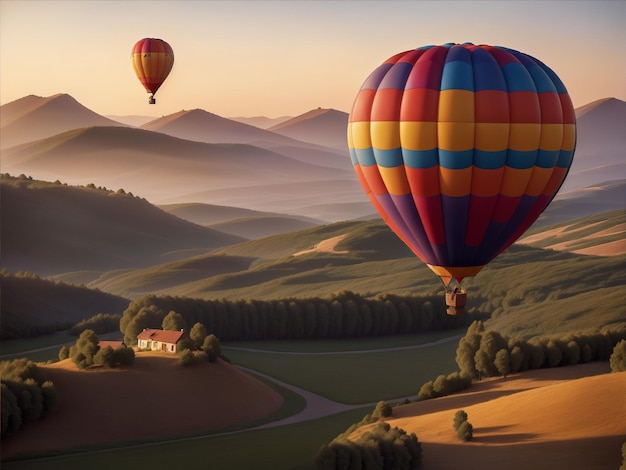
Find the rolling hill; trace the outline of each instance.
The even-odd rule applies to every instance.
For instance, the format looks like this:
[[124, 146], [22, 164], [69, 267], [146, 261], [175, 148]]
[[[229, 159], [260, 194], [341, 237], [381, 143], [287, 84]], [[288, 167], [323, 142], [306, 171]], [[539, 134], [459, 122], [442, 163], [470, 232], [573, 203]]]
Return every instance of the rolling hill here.
[[84, 319], [89, 318], [99, 313], [121, 314], [128, 305], [129, 300], [121, 297], [82, 287], [41, 279], [35, 276], [15, 276], [5, 272], [0, 275], [0, 288], [2, 292], [0, 299], [2, 318], [0, 333], [0, 338], [12, 338], [34, 336], [66, 328]]
[[343, 112], [332, 109], [325, 109], [319, 108], [279, 123], [267, 129], [270, 131], [305, 142], [313, 143], [346, 151], [348, 147], [346, 130], [348, 122], [348, 113]]
[[[3, 150], [3, 171], [15, 174], [25, 174], [41, 179], [52, 181], [58, 179], [71, 184], [84, 184], [93, 183], [99, 186], [122, 188], [147, 198], [152, 202], [202, 202], [222, 204], [221, 191], [236, 191], [244, 207], [258, 208], [258, 187], [271, 187], [277, 184], [302, 184], [317, 180], [327, 182], [336, 192], [345, 192], [341, 181], [352, 177], [352, 169], [345, 170], [303, 162], [272, 151], [244, 144], [209, 144], [180, 139], [159, 133], [139, 129], [116, 127], [92, 127], [74, 130], [42, 140]], [[294, 202], [287, 197], [279, 207], [293, 208]], [[362, 193], [353, 197], [365, 198], [356, 182], [349, 187]], [[212, 188], [200, 199], [193, 199], [208, 188]], [[323, 200], [332, 201], [334, 194], [330, 194]], [[326, 195], [320, 194], [318, 200]]]
[[[621, 397], [626, 386], [626, 373], [606, 374], [606, 366], [593, 363], [578, 366], [530, 371], [503, 379], [493, 379], [475, 384], [466, 392], [437, 399], [419, 402], [394, 408], [392, 417], [385, 419], [392, 426], [397, 426], [409, 433], [416, 433], [424, 451], [423, 468], [458, 468], [460, 461], [468, 468], [547, 469], [563, 468], [578, 469], [614, 469], [620, 465], [620, 450], [626, 431], [626, 407]], [[474, 436], [471, 442], [460, 442], [454, 432], [452, 423], [455, 412], [463, 408], [474, 428]], [[369, 426], [355, 431], [353, 438], [367, 431]]]
[[153, 265], [163, 261], [181, 258], [194, 251], [203, 251], [242, 241], [240, 237], [226, 234], [187, 222], [150, 205], [147, 201], [119, 191], [115, 192], [93, 187], [75, 187], [3, 175], [1, 186], [2, 210], [1, 215], [2, 267], [14, 272], [25, 270], [44, 276], [75, 271], [84, 271], [87, 278], [91, 275], [87, 272]]
[[205, 363], [192, 367], [177, 366], [177, 356], [159, 352], [142, 352], [137, 354], [132, 366], [121, 369], [79, 371], [70, 359], [41, 366], [42, 373], [55, 384], [58, 396], [55, 412], [38, 422], [25, 427], [9, 439], [3, 441], [3, 459], [23, 453], [43, 452], [124, 441], [205, 432], [260, 419], [278, 410], [283, 403], [282, 395], [264, 383], [220, 360], [216, 364]]
[[102, 116], [90, 110], [79, 103], [72, 97], [66, 94], [57, 94], [45, 98], [31, 95], [6, 104], [0, 107], [0, 130], [2, 134], [1, 147], [5, 148], [24, 143], [49, 137], [73, 129], [92, 126], [126, 126], [124, 124]]
[[[272, 299], [278, 297], [325, 296], [344, 289], [365, 295], [383, 292], [402, 294], [424, 294], [441, 293], [442, 289], [437, 279], [381, 221], [354, 221], [321, 226], [227, 246], [193, 258], [147, 268], [143, 270], [107, 273], [88, 286], [132, 298], [143, 295], [153, 289], [153, 293], [204, 298], [245, 298]], [[626, 254], [601, 257], [549, 250], [516, 244], [495, 260], [476, 277], [467, 279], [469, 311], [494, 313], [488, 323], [498, 325], [498, 331], [512, 335], [533, 335], [551, 331], [573, 331], [623, 321], [623, 300], [622, 287], [626, 282], [626, 275], [623, 270]], [[596, 225], [598, 233], [620, 226], [622, 219], [607, 215], [605, 224]], [[604, 239], [587, 234], [589, 239], [603, 245]], [[233, 269], [239, 260], [245, 260], [245, 268]], [[214, 273], [218, 263], [224, 266], [222, 273]], [[335, 240], [332, 246], [322, 242]], [[578, 224], [585, 225], [584, 218]]]

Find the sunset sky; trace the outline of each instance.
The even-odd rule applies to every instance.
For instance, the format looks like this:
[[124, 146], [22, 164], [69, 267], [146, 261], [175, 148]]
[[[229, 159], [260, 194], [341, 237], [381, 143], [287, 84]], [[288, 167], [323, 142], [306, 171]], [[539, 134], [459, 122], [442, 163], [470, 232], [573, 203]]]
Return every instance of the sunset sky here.
[[[200, 108], [226, 117], [298, 115], [316, 107], [332, 108], [349, 112], [354, 97], [367, 75], [384, 60], [399, 52], [430, 44], [471, 42], [505, 46], [533, 55], [555, 70], [568, 88], [575, 107], [609, 96], [626, 99], [626, 1], [288, 1], [196, 1], [0, 0], [0, 104], [4, 104], [30, 94], [45, 96], [66, 92], [89, 108], [102, 115], [138, 115], [161, 116], [185, 109]], [[176, 56], [172, 74], [157, 93], [157, 105], [148, 105], [148, 96], [131, 69], [130, 52], [135, 42], [144, 37], [159, 37], [170, 43]]]

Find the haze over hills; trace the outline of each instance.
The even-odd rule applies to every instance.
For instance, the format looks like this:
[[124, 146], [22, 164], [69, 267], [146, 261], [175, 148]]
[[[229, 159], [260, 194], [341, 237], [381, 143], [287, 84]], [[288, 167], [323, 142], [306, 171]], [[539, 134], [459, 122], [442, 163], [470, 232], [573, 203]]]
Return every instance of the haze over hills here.
[[106, 117], [115, 121], [135, 127], [140, 127], [140, 126], [156, 119], [157, 117], [153, 116], [133, 115], [125, 115], [121, 116], [117, 115], [107, 115]]
[[175, 217], [151, 205], [146, 201], [127, 194], [86, 187], [75, 187], [3, 176], [1, 187], [2, 210], [1, 215], [2, 267], [14, 272], [25, 270], [44, 276], [77, 271], [85, 271], [84, 281], [95, 272], [124, 268], [148, 266], [164, 261], [183, 258], [191, 254], [242, 241], [242, 238], [199, 226]]
[[282, 116], [274, 118], [267, 117], [263, 116], [245, 117], [238, 116], [240, 117], [230, 117], [229, 119], [250, 125], [263, 129], [268, 129], [268, 128], [290, 119], [293, 116]]
[[68, 94], [57, 94], [45, 98], [31, 95], [25, 97], [1, 106], [0, 111], [0, 130], [2, 137], [0, 144], [3, 149], [16, 145], [52, 136], [73, 129], [91, 126], [125, 126], [125, 124], [109, 119], [94, 112], [83, 106]]
[[574, 159], [567, 177], [558, 195], [559, 199], [565, 198], [573, 191], [611, 181], [626, 180], [626, 122], [626, 102], [612, 97], [595, 101], [577, 109], [577, 144]]
[[[70, 184], [84, 184], [93, 183], [99, 186], [123, 188], [156, 203], [199, 202], [222, 204], [221, 192], [235, 188], [244, 206], [258, 209], [256, 187], [283, 184], [307, 183], [312, 180], [330, 182], [351, 178], [350, 170], [342, 170], [302, 162], [268, 150], [242, 144], [210, 144], [194, 142], [140, 129], [115, 127], [92, 127], [70, 131], [42, 140], [3, 150], [3, 171], [15, 174], [23, 173], [44, 180], [61, 180]], [[187, 195], [201, 193], [210, 188], [219, 199], [204, 198], [196, 199]], [[293, 207], [293, 201], [287, 197], [281, 201], [281, 208]], [[327, 199], [332, 202], [332, 195]]]
[[326, 109], [318, 108], [270, 127], [270, 131], [302, 141], [319, 144], [345, 151], [348, 147], [347, 142], [347, 135], [348, 113], [343, 112], [332, 109]]

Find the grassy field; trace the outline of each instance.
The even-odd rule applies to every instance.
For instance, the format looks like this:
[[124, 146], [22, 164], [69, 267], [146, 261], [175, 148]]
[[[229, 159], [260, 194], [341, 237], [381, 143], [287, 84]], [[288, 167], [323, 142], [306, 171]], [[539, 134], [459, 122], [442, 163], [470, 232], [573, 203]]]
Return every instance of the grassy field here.
[[3, 462], [2, 469], [29, 470], [52, 470], [81, 469], [100, 470], [140, 468], [148, 468], [156, 470], [185, 467], [237, 470], [304, 470], [312, 469], [315, 456], [320, 447], [331, 440], [351, 424], [361, 419], [371, 408], [350, 411], [317, 420], [286, 426], [196, 438], [168, 443], [158, 443], [117, 449], [96, 451], [39, 460], [16, 462]]

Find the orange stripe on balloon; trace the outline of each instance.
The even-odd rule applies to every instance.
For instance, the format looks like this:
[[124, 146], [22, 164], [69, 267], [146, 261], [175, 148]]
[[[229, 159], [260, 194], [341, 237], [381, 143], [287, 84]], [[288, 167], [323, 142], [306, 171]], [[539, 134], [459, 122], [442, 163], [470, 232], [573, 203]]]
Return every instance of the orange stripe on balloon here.
[[531, 177], [525, 192], [526, 195], [531, 196], [539, 196], [543, 192], [551, 177], [554, 169], [552, 168], [544, 168], [536, 166], [533, 169]]
[[367, 185], [373, 193], [379, 195], [383, 195], [388, 193], [387, 189], [379, 172], [377, 165], [373, 165], [369, 166], [360, 166], [364, 179], [367, 183]]
[[427, 88], [404, 89], [400, 111], [400, 121], [426, 121], [435, 122], [438, 120], [439, 90]]
[[523, 169], [517, 169], [509, 167], [505, 167], [503, 178], [500, 191], [501, 195], [509, 197], [518, 197], [524, 194], [533, 171], [533, 168]]
[[541, 124], [541, 130], [539, 148], [543, 150], [551, 151], [560, 150], [563, 140], [563, 125], [559, 123], [559, 124]]
[[554, 167], [551, 177], [543, 191], [542, 194], [550, 197], [554, 196], [560, 187], [567, 173], [568, 169], [559, 167]]
[[439, 177], [441, 192], [442, 195], [454, 197], [459, 197], [468, 195], [471, 191], [472, 181], [472, 167], [461, 169], [451, 169], [440, 167], [439, 172]]
[[370, 121], [371, 112], [373, 100], [377, 90], [369, 89], [361, 89], [358, 93], [353, 103], [350, 115], [350, 122], [355, 122]]
[[509, 143], [508, 147], [512, 150], [523, 151], [530, 151], [537, 150], [539, 147], [541, 136], [541, 124], [523, 123], [510, 123]]
[[508, 148], [509, 142], [510, 125], [507, 123], [475, 123], [475, 138], [474, 147], [479, 150], [495, 152], [504, 150]]
[[474, 148], [474, 140], [475, 124], [473, 123], [457, 122], [437, 122], [438, 134], [438, 145], [440, 149], [452, 151], [462, 151], [469, 150]]
[[410, 194], [411, 191], [406, 177], [404, 165], [394, 167], [378, 167], [378, 170], [389, 194], [400, 196]]
[[403, 94], [403, 90], [392, 88], [385, 88], [377, 91], [372, 103], [371, 116], [371, 121], [398, 121]]
[[438, 120], [440, 122], [469, 123], [475, 122], [474, 103], [474, 94], [472, 91], [455, 89], [449, 90], [440, 90], [439, 97]]
[[503, 167], [495, 169], [484, 169], [473, 166], [472, 171], [471, 194], [475, 196], [485, 197], [489, 197], [498, 195], [500, 191], [500, 187], [504, 176], [505, 168]]
[[564, 124], [563, 127], [563, 140], [561, 146], [561, 150], [570, 151], [574, 151], [576, 144], [576, 124]]

